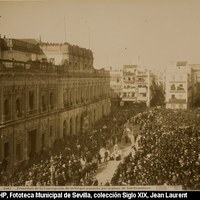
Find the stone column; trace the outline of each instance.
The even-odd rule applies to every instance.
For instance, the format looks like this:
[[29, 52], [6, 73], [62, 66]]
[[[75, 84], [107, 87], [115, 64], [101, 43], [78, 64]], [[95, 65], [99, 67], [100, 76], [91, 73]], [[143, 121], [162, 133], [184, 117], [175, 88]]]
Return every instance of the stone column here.
[[39, 89], [40, 91], [40, 87], [37, 83], [36, 90], [36, 108], [37, 112], [40, 112], [40, 93]]

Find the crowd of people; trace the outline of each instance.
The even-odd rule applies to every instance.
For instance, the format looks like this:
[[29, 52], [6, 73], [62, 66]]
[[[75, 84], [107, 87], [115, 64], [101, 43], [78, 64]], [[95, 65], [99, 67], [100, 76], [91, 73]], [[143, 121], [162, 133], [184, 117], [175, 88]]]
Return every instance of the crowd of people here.
[[[98, 181], [92, 179], [92, 175], [98, 168], [98, 166], [102, 161], [99, 151], [102, 147], [107, 150], [113, 146], [121, 140], [123, 133], [123, 124], [135, 113], [146, 108], [130, 109], [117, 107], [113, 107], [110, 116], [106, 116], [95, 124], [92, 130], [89, 130], [85, 133], [74, 135], [69, 135], [65, 138], [60, 138], [55, 140], [54, 145], [50, 148], [42, 149], [42, 151], [34, 155], [27, 161], [18, 166], [12, 168], [12, 172], [7, 170], [2, 170], [0, 174], [0, 185], [11, 186], [44, 186], [83, 185], [98, 185]], [[104, 161], [106, 161], [105, 157]]]
[[139, 145], [137, 149], [133, 144], [131, 152], [118, 167], [111, 181], [111, 185], [181, 185], [183, 189], [200, 189], [200, 110], [172, 110], [161, 108], [154, 108], [156, 109], [149, 110], [132, 117], [129, 123], [139, 125], [140, 129], [139, 134], [137, 137]]
[[[130, 153], [119, 165], [110, 183], [105, 183], [108, 185], [180, 185], [185, 189], [200, 189], [200, 110], [172, 110], [161, 108], [150, 109], [133, 107], [128, 109], [119, 107], [113, 107], [110, 115], [106, 116], [95, 124], [91, 130], [81, 134], [69, 135], [65, 138], [60, 138], [55, 140], [54, 145], [50, 148], [42, 149], [42, 151], [34, 155], [27, 161], [18, 166], [12, 168], [12, 172], [1, 168], [0, 179], [0, 185], [9, 186], [57, 186], [72, 185], [79, 186], [84, 185], [89, 186], [94, 185], [101, 185], [97, 180], [93, 178], [93, 174], [97, 171], [99, 164], [113, 158], [108, 150], [112, 147], [117, 156], [118, 150], [116, 144], [120, 142], [126, 135], [124, 130], [128, 130], [129, 134], [132, 126], [138, 126], [140, 131], [131, 138], [125, 137], [125, 142], [130, 139], [133, 146]], [[103, 148], [104, 156], [100, 153]]]

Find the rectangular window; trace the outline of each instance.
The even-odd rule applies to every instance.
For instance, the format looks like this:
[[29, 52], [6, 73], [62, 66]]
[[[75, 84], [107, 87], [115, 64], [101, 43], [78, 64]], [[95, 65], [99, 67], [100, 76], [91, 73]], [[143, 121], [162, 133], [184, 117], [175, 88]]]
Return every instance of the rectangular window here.
[[50, 103], [49, 101], [50, 105], [50, 109], [53, 109], [54, 107], [54, 97], [53, 92], [50, 92], [50, 97], [49, 95]]
[[142, 96], [145, 97], [146, 97], [146, 93], [143, 93]]
[[6, 99], [4, 102], [4, 109], [5, 121], [10, 120], [11, 115], [10, 114], [10, 103], [9, 99]]
[[171, 85], [171, 90], [175, 90], [176, 88], [174, 84]]
[[175, 94], [171, 95], [171, 99], [175, 99], [175, 95], [173, 95]]

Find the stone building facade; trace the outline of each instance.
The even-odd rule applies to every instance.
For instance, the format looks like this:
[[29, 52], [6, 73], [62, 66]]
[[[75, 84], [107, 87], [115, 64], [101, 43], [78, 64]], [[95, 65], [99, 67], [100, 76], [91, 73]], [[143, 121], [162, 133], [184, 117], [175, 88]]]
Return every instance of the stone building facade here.
[[[99, 70], [94, 69], [93, 64], [93, 54], [90, 50], [67, 44], [49, 44], [33, 43], [23, 40], [5, 39], [1, 39], [0, 48], [1, 59], [0, 62], [0, 161], [7, 159], [9, 166], [16, 165], [25, 160], [29, 159], [30, 155], [39, 152], [44, 148], [50, 147], [57, 138], [65, 138], [69, 134], [81, 134], [87, 131], [96, 122], [104, 116], [109, 115], [110, 111], [110, 100], [109, 96], [110, 90], [110, 82], [109, 73], [103, 69]], [[13, 52], [11, 58], [9, 52]]]

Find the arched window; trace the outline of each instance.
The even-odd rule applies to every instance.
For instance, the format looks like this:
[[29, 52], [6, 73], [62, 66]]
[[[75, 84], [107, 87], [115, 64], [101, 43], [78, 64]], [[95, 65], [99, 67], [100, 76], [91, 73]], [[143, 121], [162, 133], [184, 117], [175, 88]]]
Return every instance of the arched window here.
[[42, 111], [46, 111], [46, 104], [45, 97], [46, 96], [42, 95]]
[[53, 93], [54, 92], [50, 92], [49, 98], [50, 108], [53, 109], [54, 107]]
[[102, 116], [104, 116], [104, 105], [102, 105]]
[[29, 91], [29, 109], [32, 110], [34, 109], [34, 92], [33, 91]]
[[96, 120], [96, 110], [94, 110], [94, 124]]
[[9, 120], [10, 118], [10, 108], [9, 101], [7, 98], [4, 102], [4, 110], [5, 120]]
[[70, 105], [74, 104], [73, 103], [73, 93], [71, 89], [70, 91]]
[[85, 91], [86, 101], [88, 100], [88, 90], [87, 86]]
[[96, 98], [96, 86], [94, 86], [93, 98]]
[[75, 133], [76, 135], [79, 131], [79, 127], [78, 129], [79, 125], [79, 118], [80, 117], [76, 116], [76, 120], [75, 129]]
[[83, 131], [84, 119], [83, 115], [82, 117], [81, 115], [80, 122], [80, 130], [81, 134]]
[[67, 124], [66, 120], [64, 120], [63, 125], [63, 138], [66, 139], [67, 133]]
[[22, 115], [21, 109], [21, 105], [20, 98], [17, 98], [16, 103], [16, 111], [17, 117], [21, 117]]
[[20, 100], [21, 99], [17, 98], [16, 103], [16, 112], [19, 113], [21, 112], [21, 109]]
[[91, 100], [93, 97], [93, 88], [94, 87], [90, 86], [90, 96]]
[[70, 120], [70, 134], [73, 134], [73, 121], [71, 117]]

